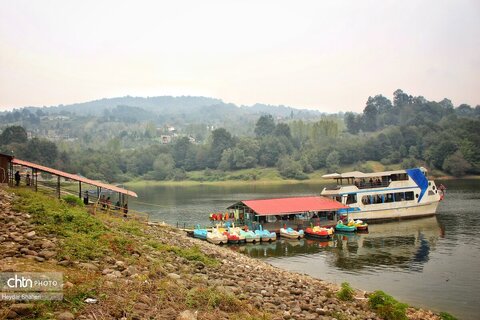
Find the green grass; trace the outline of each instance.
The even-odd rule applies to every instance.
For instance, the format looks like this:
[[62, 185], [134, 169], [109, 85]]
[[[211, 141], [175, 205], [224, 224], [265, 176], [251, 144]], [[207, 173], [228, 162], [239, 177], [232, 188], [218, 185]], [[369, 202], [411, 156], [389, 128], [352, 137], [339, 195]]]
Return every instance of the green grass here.
[[14, 210], [25, 212], [31, 214], [33, 223], [38, 226], [37, 230], [41, 233], [46, 234], [52, 234], [63, 239], [63, 244], [60, 248], [58, 258], [66, 258], [78, 260], [90, 260], [99, 258], [112, 251], [120, 254], [125, 255], [132, 251], [132, 243], [130, 239], [121, 235], [112, 233], [100, 220], [95, 217], [90, 215], [86, 209], [82, 207], [68, 205], [65, 201], [52, 198], [39, 192], [37, 193], [27, 189], [18, 189], [16, 193], [20, 196], [16, 198], [14, 204]]
[[441, 312], [440, 314], [440, 318], [443, 320], [457, 320], [457, 318], [446, 312]]
[[341, 300], [345, 301], [349, 301], [353, 300], [355, 291], [354, 290], [349, 284], [348, 282], [344, 282], [341, 284], [341, 288], [340, 290], [337, 294], [337, 297]]
[[197, 246], [195, 246], [188, 248], [182, 248], [174, 246], [164, 244], [154, 240], [149, 240], [146, 244], [155, 249], [159, 251], [173, 252], [173, 253], [190, 261], [198, 261], [204, 263], [205, 265], [214, 267], [218, 265], [219, 262], [216, 259], [209, 257], [203, 253], [201, 251]]
[[198, 287], [190, 290], [187, 294], [186, 301], [186, 305], [191, 308], [197, 308], [210, 310], [218, 308], [223, 311], [232, 312], [236, 312], [241, 310], [242, 306], [241, 302], [234, 295], [230, 293], [222, 292], [213, 287], [203, 288], [205, 287]]
[[369, 296], [369, 305], [378, 315], [386, 320], [406, 320], [407, 318], [406, 314], [407, 304], [401, 303], [396, 300], [391, 296], [387, 294], [382, 291], [376, 291]]

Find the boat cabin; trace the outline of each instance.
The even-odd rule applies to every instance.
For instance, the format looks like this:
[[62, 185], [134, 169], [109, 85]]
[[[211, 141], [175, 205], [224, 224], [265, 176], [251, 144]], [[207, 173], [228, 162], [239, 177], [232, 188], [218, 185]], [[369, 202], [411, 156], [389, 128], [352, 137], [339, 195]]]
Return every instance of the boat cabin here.
[[279, 233], [281, 227], [290, 227], [296, 230], [303, 229], [312, 225], [327, 226], [332, 226], [336, 225], [338, 217], [338, 210], [348, 208], [339, 202], [328, 198], [316, 196], [310, 197], [299, 197], [270, 199], [250, 200], [244, 200], [236, 203], [228, 207], [229, 215], [234, 216], [236, 220], [245, 225], [251, 230], [259, 229], [260, 226], [265, 229]]
[[[371, 173], [365, 173], [358, 171], [349, 172], [340, 174], [336, 173], [324, 175], [321, 177], [323, 178], [336, 180], [336, 186], [327, 186], [327, 190], [338, 190], [343, 187], [354, 186], [359, 189], [385, 188], [390, 186], [392, 182], [409, 181], [409, 176], [406, 170], [398, 170], [396, 171], [390, 171]], [[418, 169], [427, 177], [427, 170], [423, 167]], [[337, 199], [339, 202], [341, 199]]]

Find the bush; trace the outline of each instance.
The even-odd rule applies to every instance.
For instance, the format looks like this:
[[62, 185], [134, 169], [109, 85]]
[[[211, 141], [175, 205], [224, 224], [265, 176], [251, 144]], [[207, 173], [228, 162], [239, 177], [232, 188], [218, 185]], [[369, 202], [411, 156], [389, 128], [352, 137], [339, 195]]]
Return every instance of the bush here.
[[369, 305], [378, 315], [386, 320], [406, 320], [407, 318], [406, 314], [407, 304], [401, 303], [396, 300], [391, 296], [387, 294], [382, 291], [376, 291], [369, 296]]
[[79, 197], [72, 195], [67, 195], [62, 197], [62, 199], [68, 204], [72, 206], [84, 206], [82, 199], [79, 198]]
[[349, 301], [353, 300], [354, 296], [354, 289], [350, 286], [348, 282], [343, 282], [341, 285], [341, 290], [337, 293], [337, 297], [341, 300], [345, 301]]
[[303, 180], [308, 179], [308, 177], [304, 172], [303, 174], [303, 169], [300, 163], [296, 161], [294, 161], [291, 157], [285, 156], [278, 161], [277, 165], [279, 173], [285, 178], [290, 179]]

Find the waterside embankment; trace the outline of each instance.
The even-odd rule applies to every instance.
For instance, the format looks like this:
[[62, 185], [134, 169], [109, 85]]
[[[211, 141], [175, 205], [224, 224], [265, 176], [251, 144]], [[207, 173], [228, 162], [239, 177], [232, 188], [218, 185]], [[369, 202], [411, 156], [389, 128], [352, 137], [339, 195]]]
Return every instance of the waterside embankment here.
[[[225, 248], [187, 237], [182, 231], [163, 224], [148, 224], [101, 211], [94, 216], [84, 207], [72, 205], [28, 190], [0, 188], [0, 272], [36, 271], [40, 272], [55, 271], [64, 274], [63, 301], [0, 301], [0, 319], [20, 318], [31, 319], [274, 319], [381, 319], [380, 315], [369, 306], [366, 292], [355, 290], [353, 299], [348, 301], [341, 300], [336, 294], [341, 290], [338, 286], [304, 275], [286, 271]], [[407, 313], [408, 319], [441, 319], [433, 312], [409, 307]]]

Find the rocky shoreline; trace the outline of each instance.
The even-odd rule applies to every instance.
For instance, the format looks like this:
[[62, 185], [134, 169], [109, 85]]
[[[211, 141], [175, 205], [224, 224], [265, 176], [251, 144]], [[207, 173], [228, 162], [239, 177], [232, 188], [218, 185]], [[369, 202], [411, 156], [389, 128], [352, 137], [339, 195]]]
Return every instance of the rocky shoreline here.
[[[38, 311], [38, 302], [0, 302], [0, 319], [35, 318], [42, 312], [42, 317], [56, 319], [226, 319], [380, 319], [378, 315], [368, 307], [367, 292], [356, 290], [352, 301], [344, 301], [337, 298], [338, 286], [304, 275], [283, 270], [223, 247], [189, 237], [184, 232], [162, 224], [140, 224], [140, 229], [126, 229], [121, 218], [98, 217], [109, 229], [127, 236], [133, 249], [126, 255], [120, 255], [114, 250], [100, 259], [84, 261], [71, 259], [58, 254], [65, 240], [55, 235], [43, 234], [32, 221], [31, 213], [13, 211], [12, 204], [15, 200], [14, 189], [0, 189], [0, 271], [40, 270], [65, 272], [64, 290], [67, 302], [54, 304]], [[427, 310], [408, 308], [407, 315], [409, 319], [440, 319], [439, 315]], [[70, 303], [80, 293], [88, 292], [82, 295], [79, 303]], [[86, 298], [91, 298], [94, 303], [88, 303]], [[198, 251], [185, 251], [193, 248]]]

